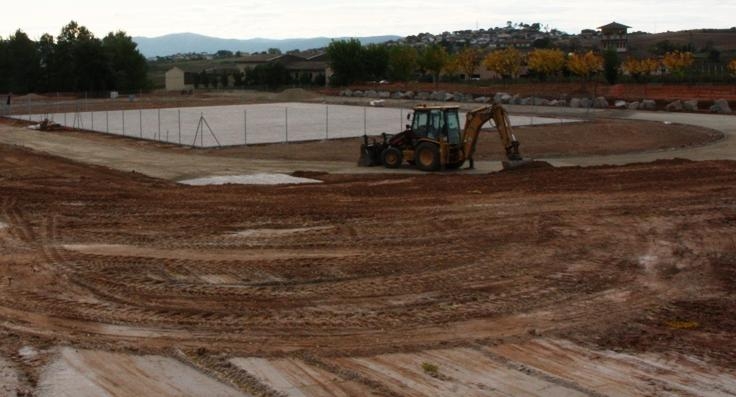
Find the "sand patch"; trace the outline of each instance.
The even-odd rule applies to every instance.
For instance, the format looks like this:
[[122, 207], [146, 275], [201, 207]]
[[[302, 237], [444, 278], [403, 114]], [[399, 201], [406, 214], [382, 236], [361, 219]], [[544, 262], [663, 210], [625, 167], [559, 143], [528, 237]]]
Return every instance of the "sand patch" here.
[[232, 184], [255, 185], [271, 185], [294, 184], [305, 184], [322, 183], [318, 180], [291, 176], [286, 174], [268, 173], [259, 173], [255, 174], [206, 177], [179, 181], [180, 184], [195, 186], [218, 185]]

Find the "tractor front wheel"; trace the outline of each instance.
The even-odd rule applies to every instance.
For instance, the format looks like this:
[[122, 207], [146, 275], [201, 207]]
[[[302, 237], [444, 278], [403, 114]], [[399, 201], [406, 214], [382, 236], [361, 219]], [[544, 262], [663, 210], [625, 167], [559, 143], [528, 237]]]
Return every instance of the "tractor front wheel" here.
[[382, 152], [381, 157], [382, 162], [386, 168], [399, 168], [403, 160], [403, 155], [401, 151], [397, 148], [393, 147], [389, 147]]
[[423, 142], [418, 145], [416, 149], [414, 158], [418, 168], [424, 171], [437, 171], [440, 167], [440, 158], [439, 147], [435, 144], [428, 142]]

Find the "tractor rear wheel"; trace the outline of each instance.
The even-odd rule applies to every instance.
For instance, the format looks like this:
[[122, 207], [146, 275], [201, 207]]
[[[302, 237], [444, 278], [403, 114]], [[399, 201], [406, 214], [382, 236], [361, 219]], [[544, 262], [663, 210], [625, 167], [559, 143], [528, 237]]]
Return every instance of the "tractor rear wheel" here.
[[382, 152], [381, 157], [382, 162], [386, 168], [399, 168], [403, 160], [403, 155], [401, 151], [397, 148], [393, 147], [389, 147]]
[[435, 144], [428, 142], [422, 142], [416, 147], [414, 159], [418, 168], [424, 171], [435, 171], [440, 169], [440, 158], [439, 147]]

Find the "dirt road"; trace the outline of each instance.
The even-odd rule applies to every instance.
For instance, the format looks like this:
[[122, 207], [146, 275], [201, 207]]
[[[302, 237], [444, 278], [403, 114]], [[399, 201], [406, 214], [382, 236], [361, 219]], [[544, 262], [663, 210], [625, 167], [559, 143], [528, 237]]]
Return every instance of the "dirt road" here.
[[[259, 145], [219, 149], [194, 149], [97, 133], [68, 131], [47, 133], [27, 129], [23, 123], [7, 121], [0, 124], [0, 143], [17, 145], [87, 163], [106, 166], [125, 171], [132, 171], [159, 178], [178, 180], [206, 176], [266, 172], [290, 173], [296, 171], [309, 171], [356, 174], [373, 173], [419, 173], [413, 169], [389, 170], [382, 168], [364, 168], [356, 166], [361, 139], [349, 139], [283, 144]], [[595, 165], [605, 161], [621, 163], [633, 155], [639, 161], [651, 161], [661, 157], [670, 158], [704, 146], [733, 145], [728, 131], [723, 133], [718, 127], [705, 128], [683, 124], [667, 124], [642, 120], [619, 120], [611, 118], [597, 118], [583, 123], [515, 128], [514, 133], [522, 143], [522, 153], [527, 157], [544, 159], [556, 165]], [[487, 130], [479, 141], [476, 156], [476, 170], [462, 173], [482, 174], [499, 170], [504, 154], [495, 131]]]
[[187, 395], [186, 381], [202, 376], [224, 395], [736, 395], [736, 325], [734, 321], [736, 273], [736, 163], [672, 161], [616, 167], [517, 170], [487, 175], [366, 175], [302, 174], [325, 181], [316, 185], [269, 187], [191, 187], [0, 145], [0, 339], [0, 374], [20, 390], [42, 395], [140, 395], [140, 386], [154, 378], [161, 395]]

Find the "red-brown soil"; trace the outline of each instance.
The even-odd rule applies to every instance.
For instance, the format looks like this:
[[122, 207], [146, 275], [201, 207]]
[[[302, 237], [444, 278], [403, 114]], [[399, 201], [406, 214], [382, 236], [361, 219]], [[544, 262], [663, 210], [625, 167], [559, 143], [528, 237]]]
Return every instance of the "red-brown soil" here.
[[[736, 335], [733, 321], [736, 245], [736, 163], [672, 161], [613, 167], [514, 170], [487, 175], [308, 175], [325, 181], [317, 185], [266, 187], [237, 186], [189, 187], [3, 146], [0, 151], [0, 322], [1, 354], [14, 359], [22, 346], [46, 347], [56, 345], [179, 356], [247, 384], [227, 360], [231, 357], [294, 357], [338, 376], [357, 380], [372, 393], [391, 395], [382, 384], [363, 379], [328, 358], [458, 347], [485, 348], [504, 342], [522, 342], [541, 335], [634, 354], [649, 352], [680, 352], [730, 369], [736, 368]], [[43, 361], [17, 361], [32, 385]]]

